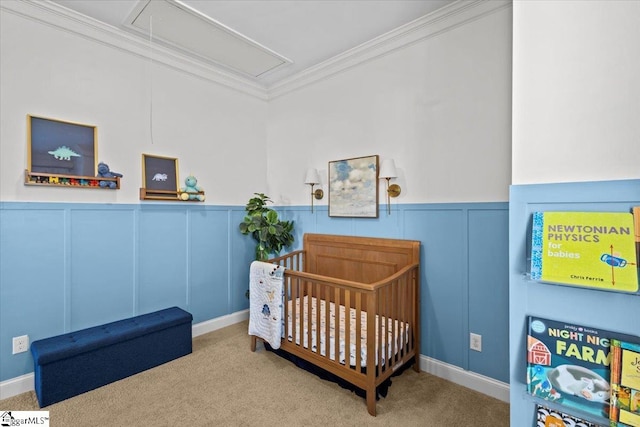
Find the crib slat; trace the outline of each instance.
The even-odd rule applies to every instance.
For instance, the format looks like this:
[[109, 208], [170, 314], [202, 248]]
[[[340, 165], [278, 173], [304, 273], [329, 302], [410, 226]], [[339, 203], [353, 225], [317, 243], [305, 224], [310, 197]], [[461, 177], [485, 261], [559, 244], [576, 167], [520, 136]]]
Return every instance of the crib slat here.
[[340, 328], [340, 317], [339, 313], [340, 299], [340, 290], [337, 286], [334, 290], [334, 302], [335, 316], [333, 316], [334, 322], [334, 332], [335, 336], [334, 347], [334, 354], [335, 358], [334, 360], [338, 363], [340, 363]]
[[298, 277], [295, 282], [293, 295], [292, 296], [292, 305], [293, 309], [292, 322], [292, 342], [295, 346], [296, 342], [296, 338], [299, 334], [298, 321], [299, 315], [300, 317], [298, 303], [300, 296], [299, 288], [300, 286], [300, 280]]
[[282, 320], [284, 324], [283, 327], [283, 336], [286, 341], [289, 335], [289, 324], [288, 320], [291, 314], [289, 309], [289, 305], [291, 290], [291, 284], [292, 278], [288, 276], [284, 278], [283, 289], [284, 294], [283, 297], [283, 307]]
[[390, 322], [394, 304], [392, 291], [393, 287], [392, 282], [389, 285], [385, 287], [385, 298], [386, 302], [384, 322], [384, 342], [385, 348], [383, 356], [385, 362], [384, 365], [384, 370], [390, 369], [392, 361], [393, 354], [389, 355], [391, 348], [391, 340], [390, 335], [393, 331]]
[[316, 297], [315, 323], [316, 327], [316, 335], [315, 339], [316, 345], [316, 353], [320, 356], [322, 351], [321, 346], [321, 309], [320, 305], [321, 297], [321, 284], [317, 283], [314, 283], [314, 294]]
[[344, 321], [345, 335], [343, 339], [344, 341], [345, 364], [346, 368], [350, 366], [351, 342], [351, 314], [350, 297], [351, 295], [349, 289], [345, 289], [344, 294], [344, 309], [345, 317]]
[[325, 286], [324, 304], [325, 312], [324, 310], [325, 328], [325, 357], [330, 361], [330, 329], [331, 325], [330, 318], [330, 306], [329, 302], [331, 299], [331, 287]]
[[312, 320], [313, 318], [312, 313], [312, 309], [313, 299], [312, 294], [311, 283], [307, 281], [305, 288], [305, 294], [307, 301], [306, 308], [305, 307], [303, 319], [306, 319], [306, 324], [303, 329], [306, 340], [306, 345], [302, 344], [310, 351], [312, 351]]
[[355, 340], [355, 369], [358, 373], [362, 372], [362, 362], [361, 358], [362, 344], [362, 304], [361, 300], [362, 292], [357, 291], [355, 295], [355, 327], [356, 333]]

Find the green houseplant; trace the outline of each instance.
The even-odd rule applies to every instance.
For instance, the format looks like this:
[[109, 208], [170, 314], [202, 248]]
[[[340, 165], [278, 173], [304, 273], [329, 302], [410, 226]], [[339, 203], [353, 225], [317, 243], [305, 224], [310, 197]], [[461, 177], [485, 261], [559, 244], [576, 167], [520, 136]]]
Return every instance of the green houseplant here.
[[254, 193], [255, 197], [251, 197], [245, 207], [247, 213], [242, 221], [239, 225], [240, 232], [245, 235], [251, 235], [256, 242], [255, 259], [261, 261], [267, 260], [273, 254], [278, 255], [284, 247], [289, 247], [294, 242], [293, 229], [294, 224], [293, 221], [285, 221], [280, 219], [277, 212], [266, 205], [272, 203], [271, 199], [263, 193]]

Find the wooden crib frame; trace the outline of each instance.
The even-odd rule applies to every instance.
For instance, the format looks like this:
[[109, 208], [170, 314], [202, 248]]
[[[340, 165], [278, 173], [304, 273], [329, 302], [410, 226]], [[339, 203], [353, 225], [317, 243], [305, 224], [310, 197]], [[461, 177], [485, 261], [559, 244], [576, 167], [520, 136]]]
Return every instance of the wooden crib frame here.
[[[300, 335], [300, 343], [284, 338], [281, 342], [281, 349], [330, 372], [365, 391], [368, 413], [376, 416], [376, 388], [387, 379], [399, 368], [414, 359], [413, 369], [419, 373], [420, 341], [420, 288], [419, 284], [420, 242], [411, 240], [315, 234], [304, 234], [303, 249], [273, 259], [269, 261], [286, 267], [284, 274], [284, 300], [282, 318], [287, 319], [290, 314], [295, 321], [284, 323], [284, 337]], [[300, 304], [300, 313], [296, 313], [296, 304], [292, 304], [292, 313], [288, 312], [289, 302], [307, 295], [345, 306], [345, 310], [355, 309], [356, 315], [355, 340], [356, 366], [330, 359], [328, 339], [325, 344], [324, 355], [319, 347], [315, 351], [302, 345], [306, 325], [307, 342], [312, 342], [311, 315], [307, 319], [308, 325], [304, 324], [304, 312], [311, 313], [311, 304]], [[376, 315], [399, 322], [392, 322], [391, 330], [403, 322], [408, 326], [408, 339], [402, 333], [398, 343], [387, 342], [387, 336], [380, 331], [382, 321], [376, 330]], [[360, 320], [362, 311], [366, 311], [367, 337], [366, 368], [361, 367], [360, 351], [361, 339]], [[391, 350], [392, 357], [386, 357], [376, 346], [376, 332], [380, 337], [380, 344]], [[350, 322], [345, 322], [344, 340], [346, 349], [350, 348]], [[320, 325], [320, 316], [329, 317], [329, 304], [325, 304], [326, 310], [317, 309], [315, 322]], [[255, 351], [257, 336], [251, 336], [251, 351]], [[334, 354], [338, 355], [339, 340], [336, 336]], [[316, 342], [320, 344], [320, 328], [316, 328]], [[336, 316], [336, 333], [339, 334], [339, 316]], [[325, 333], [329, 334], [328, 320]]]

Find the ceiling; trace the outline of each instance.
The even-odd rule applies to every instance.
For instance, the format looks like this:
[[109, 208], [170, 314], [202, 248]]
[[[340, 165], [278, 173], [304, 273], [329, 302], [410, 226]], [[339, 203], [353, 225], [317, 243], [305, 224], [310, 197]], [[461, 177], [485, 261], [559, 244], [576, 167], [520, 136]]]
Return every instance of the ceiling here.
[[[450, 0], [239, 0], [232, 1], [216, 0], [150, 0], [100, 0], [54, 0], [52, 2], [149, 41], [158, 43], [209, 64], [240, 75], [266, 87], [277, 83], [454, 2]], [[162, 30], [172, 31], [179, 41], [165, 42]], [[218, 50], [219, 56], [208, 56], [215, 54], [213, 46], [220, 41], [227, 50]], [[163, 10], [170, 12], [177, 9], [178, 15], [164, 14]], [[212, 27], [216, 32], [206, 32], [206, 27]], [[194, 16], [197, 22], [184, 20]], [[230, 35], [229, 43], [222, 38]], [[131, 23], [137, 19], [138, 26]]]

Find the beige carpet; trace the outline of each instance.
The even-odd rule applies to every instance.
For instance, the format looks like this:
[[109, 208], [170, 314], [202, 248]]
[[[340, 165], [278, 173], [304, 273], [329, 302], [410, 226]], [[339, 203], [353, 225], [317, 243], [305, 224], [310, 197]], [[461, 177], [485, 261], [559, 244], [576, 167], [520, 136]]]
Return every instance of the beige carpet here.
[[[423, 372], [417, 373], [411, 369], [394, 378], [387, 397], [378, 400], [376, 418], [367, 413], [365, 400], [352, 392], [298, 368], [290, 362], [264, 350], [260, 343], [255, 353], [250, 352], [246, 321], [238, 324], [194, 338], [192, 354], [139, 374], [44, 408], [50, 412], [51, 427], [128, 425], [135, 426], [367, 426], [393, 426], [492, 427], [509, 425], [509, 405], [505, 403]], [[0, 413], [6, 410], [39, 410], [34, 391], [0, 401]]]

